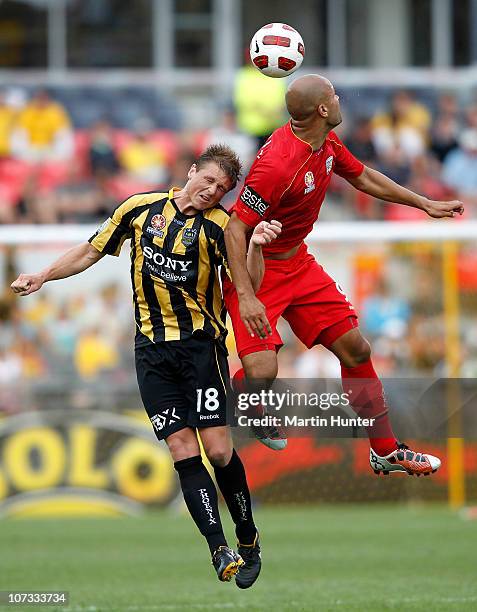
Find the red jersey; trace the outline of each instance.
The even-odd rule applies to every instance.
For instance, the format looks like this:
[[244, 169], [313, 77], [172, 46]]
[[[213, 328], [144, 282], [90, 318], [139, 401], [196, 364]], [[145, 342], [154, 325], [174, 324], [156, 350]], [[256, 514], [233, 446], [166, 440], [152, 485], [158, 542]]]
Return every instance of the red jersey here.
[[321, 148], [316, 151], [307, 143], [295, 135], [290, 122], [275, 131], [259, 152], [247, 176], [240, 196], [232, 209], [243, 222], [254, 228], [260, 221], [275, 219], [283, 224], [281, 236], [263, 249], [265, 255], [286, 252], [302, 241], [311, 231], [318, 217], [333, 171], [345, 178], [354, 178], [359, 176], [364, 168], [363, 164], [350, 153], [334, 132], [330, 132]]

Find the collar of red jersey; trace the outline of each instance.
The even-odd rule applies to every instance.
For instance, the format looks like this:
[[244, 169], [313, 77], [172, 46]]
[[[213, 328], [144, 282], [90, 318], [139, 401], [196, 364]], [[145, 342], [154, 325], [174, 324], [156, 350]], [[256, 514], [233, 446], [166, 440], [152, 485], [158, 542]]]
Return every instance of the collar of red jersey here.
[[311, 144], [305, 141], [298, 136], [294, 131], [291, 124], [291, 118], [288, 123], [289, 129], [292, 135], [300, 142], [307, 146], [307, 148], [311, 149], [311, 153], [316, 153], [320, 152], [323, 148], [325, 144], [328, 139], [327, 135], [323, 144], [319, 149], [315, 150], [313, 149]]

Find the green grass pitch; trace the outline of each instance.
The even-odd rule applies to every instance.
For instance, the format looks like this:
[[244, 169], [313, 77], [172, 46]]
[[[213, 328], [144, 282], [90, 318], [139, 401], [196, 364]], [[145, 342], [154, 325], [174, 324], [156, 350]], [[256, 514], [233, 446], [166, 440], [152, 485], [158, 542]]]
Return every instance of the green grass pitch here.
[[[28, 607], [39, 611], [66, 609], [70, 612], [254, 610], [259, 612], [351, 610], [375, 611], [386, 610], [446, 611], [453, 610], [477, 610], [477, 522], [464, 521], [444, 507], [428, 506], [413, 508], [385, 506], [348, 506], [306, 507], [260, 508], [255, 514], [262, 533], [263, 567], [259, 581], [249, 591], [241, 591], [232, 583], [220, 583], [213, 572], [205, 543], [188, 516], [167, 511], [148, 514], [141, 518], [64, 520], [40, 519], [4, 520], [0, 522], [0, 590], [69, 590], [70, 602], [67, 608], [54, 608], [47, 606]], [[223, 508], [223, 517], [230, 543], [234, 542], [232, 528]], [[1, 610], [23, 610], [27, 607], [9, 606]]]

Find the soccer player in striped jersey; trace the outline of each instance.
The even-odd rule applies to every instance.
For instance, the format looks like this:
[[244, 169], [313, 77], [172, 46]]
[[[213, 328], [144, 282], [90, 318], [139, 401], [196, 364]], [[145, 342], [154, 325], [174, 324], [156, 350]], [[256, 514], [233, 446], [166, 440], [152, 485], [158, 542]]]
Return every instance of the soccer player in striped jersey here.
[[[219, 267], [229, 273], [224, 234], [230, 215], [220, 206], [220, 199], [235, 186], [241, 170], [240, 161], [231, 149], [222, 145], [211, 145], [189, 170], [187, 184], [180, 190], [172, 188], [166, 193], [147, 193], [134, 195], [121, 204], [88, 241], [70, 250], [45, 270], [36, 274], [22, 274], [12, 284], [13, 291], [24, 296], [40, 289], [44, 282], [68, 277], [81, 272], [100, 260], [106, 254], [118, 256], [125, 239], [131, 240], [131, 277], [136, 327], [135, 354], [138, 383], [144, 405], [158, 439], [166, 441], [174, 461], [187, 507], [209, 546], [214, 567], [221, 581], [228, 581], [234, 576], [238, 587], [247, 589], [255, 582], [261, 567], [259, 539], [252, 515], [250, 495], [242, 462], [234, 449], [226, 414], [226, 395], [230, 382], [227, 361], [225, 315], [219, 280]], [[271, 221], [258, 224], [250, 240], [247, 265], [255, 290], [260, 286], [264, 268], [261, 248], [279, 236], [281, 229], [280, 222]], [[216, 480], [236, 527], [239, 554], [228, 547], [220, 520], [216, 488], [201, 458], [198, 435], [215, 472]]]

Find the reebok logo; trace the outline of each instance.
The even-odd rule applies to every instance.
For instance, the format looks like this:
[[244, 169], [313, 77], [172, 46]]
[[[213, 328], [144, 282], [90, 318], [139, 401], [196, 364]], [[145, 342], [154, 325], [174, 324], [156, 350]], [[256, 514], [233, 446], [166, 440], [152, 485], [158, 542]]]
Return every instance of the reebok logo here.
[[261, 196], [250, 187], [246, 185], [240, 197], [241, 200], [252, 210], [261, 216], [264, 216], [265, 212], [269, 208], [269, 204], [263, 200]]
[[212, 507], [210, 503], [210, 499], [206, 489], [200, 489], [198, 490], [201, 496], [201, 500], [203, 504], [209, 520], [209, 525], [213, 525], [217, 524], [215, 519], [213, 515], [213, 511]]

